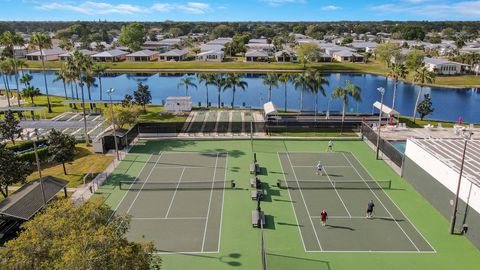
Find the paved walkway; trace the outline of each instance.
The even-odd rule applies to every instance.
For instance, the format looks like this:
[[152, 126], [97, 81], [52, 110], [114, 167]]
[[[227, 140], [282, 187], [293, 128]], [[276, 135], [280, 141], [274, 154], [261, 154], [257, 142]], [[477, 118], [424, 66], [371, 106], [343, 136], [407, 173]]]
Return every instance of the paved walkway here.
[[[400, 140], [406, 140], [413, 137], [418, 138], [461, 138], [461, 134], [456, 134], [453, 128], [417, 128], [395, 129], [382, 127], [381, 132], [381, 137], [386, 140], [393, 140], [391, 141]], [[466, 125], [465, 128], [474, 132], [472, 139], [480, 139], [480, 128], [475, 128], [471, 129]]]

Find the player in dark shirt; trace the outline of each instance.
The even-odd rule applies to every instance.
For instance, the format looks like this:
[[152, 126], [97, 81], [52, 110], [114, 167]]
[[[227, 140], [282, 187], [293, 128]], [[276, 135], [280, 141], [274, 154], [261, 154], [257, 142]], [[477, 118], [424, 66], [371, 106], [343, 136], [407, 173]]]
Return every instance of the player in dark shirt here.
[[375, 205], [374, 206], [373, 200], [370, 200], [367, 205], [367, 212], [366, 217], [368, 218], [372, 218], [373, 216], [374, 209]]

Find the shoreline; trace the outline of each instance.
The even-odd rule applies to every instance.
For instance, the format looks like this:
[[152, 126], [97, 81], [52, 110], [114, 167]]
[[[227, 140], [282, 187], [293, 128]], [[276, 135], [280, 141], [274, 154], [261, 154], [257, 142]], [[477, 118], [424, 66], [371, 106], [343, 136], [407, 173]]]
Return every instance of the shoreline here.
[[[228, 67], [224, 68], [152, 68], [123, 68], [107, 67], [107, 72], [114, 73], [120, 72], [127, 73], [136, 73], [140, 72], [151, 73], [184, 73], [195, 72], [218, 73], [228, 73], [235, 72], [246, 73], [244, 72], [253, 73], [300, 73], [305, 70], [302, 68], [231, 68]], [[331, 73], [360, 74], [368, 74], [386, 77], [387, 73], [367, 70], [345, 69], [322, 69], [318, 66], [313, 66], [310, 68], [317, 68], [321, 72], [326, 74]], [[469, 85], [430, 84], [425, 84], [422, 86], [433, 87], [437, 87], [453, 89], [459, 89], [480, 88], [480, 76], [478, 78], [479, 84]], [[31, 67], [20, 69], [23, 70], [43, 71], [42, 67]], [[45, 70], [50, 71], [57, 71], [61, 68], [55, 67], [46, 67]], [[400, 81], [413, 84], [413, 82], [401, 78]], [[456, 76], [439, 76], [441, 78], [454, 77]]]

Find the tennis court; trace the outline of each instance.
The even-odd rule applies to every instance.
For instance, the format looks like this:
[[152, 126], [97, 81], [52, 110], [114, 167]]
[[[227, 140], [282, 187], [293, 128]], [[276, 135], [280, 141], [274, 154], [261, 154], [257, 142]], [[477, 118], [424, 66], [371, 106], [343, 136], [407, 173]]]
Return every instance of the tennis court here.
[[[279, 185], [288, 191], [293, 207], [303, 245], [306, 252], [357, 252], [430, 253], [436, 251], [390, 198], [383, 189], [395, 188], [389, 180], [377, 181], [373, 178], [354, 155], [348, 152], [321, 153], [297, 152], [277, 152], [278, 158], [281, 163], [284, 179], [279, 180]], [[366, 206], [371, 199], [375, 205], [375, 214], [373, 218], [366, 219]], [[327, 226], [323, 227], [320, 221], [320, 212], [325, 208], [328, 214]], [[315, 167], [319, 160], [324, 164], [324, 175], [315, 173]]]
[[132, 216], [131, 228], [127, 236], [130, 240], [141, 241], [153, 241], [159, 253], [167, 252], [204, 253], [219, 251], [224, 193], [231, 183], [225, 182], [228, 154], [224, 152], [160, 152], [156, 154], [152, 154], [137, 177], [134, 181], [120, 183], [120, 188], [127, 190], [115, 213], [127, 213]]

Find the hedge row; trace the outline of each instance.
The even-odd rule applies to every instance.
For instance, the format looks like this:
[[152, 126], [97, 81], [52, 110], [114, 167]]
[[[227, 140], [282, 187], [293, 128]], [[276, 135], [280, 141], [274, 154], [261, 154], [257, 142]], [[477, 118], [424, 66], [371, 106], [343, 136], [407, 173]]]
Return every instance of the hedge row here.
[[[18, 155], [19, 158], [26, 161], [34, 163], [36, 163], [35, 153], [34, 151], [30, 151], [30, 152], [23, 153]], [[40, 161], [41, 162], [45, 162], [47, 161], [49, 157], [48, 149], [49, 148], [45, 147], [37, 150]]]
[[[20, 141], [14, 145], [11, 145], [7, 146], [8, 149], [14, 152], [19, 152], [24, 151], [29, 149], [33, 149], [33, 141]], [[37, 142], [37, 146], [44, 144], [47, 144], [48, 140], [46, 139], [39, 139]]]

